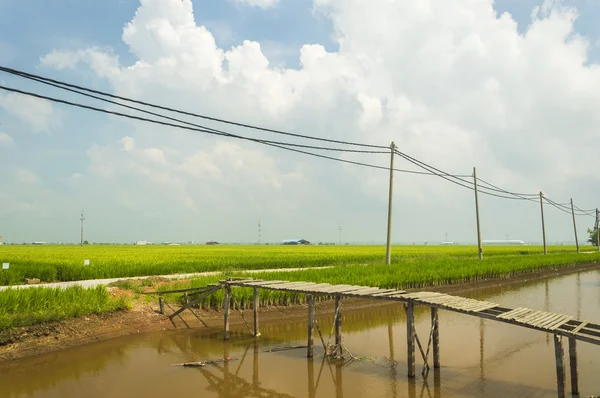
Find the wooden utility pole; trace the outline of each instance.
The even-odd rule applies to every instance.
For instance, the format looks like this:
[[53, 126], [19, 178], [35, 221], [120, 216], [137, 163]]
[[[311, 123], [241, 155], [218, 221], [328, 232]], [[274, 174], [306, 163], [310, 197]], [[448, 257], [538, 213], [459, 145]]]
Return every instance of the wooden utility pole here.
[[543, 193], [540, 191], [539, 197], [540, 196], [541, 216], [542, 227], [543, 239], [543, 245], [544, 253], [546, 256], [547, 252], [546, 232], [545, 229], [544, 210], [543, 201]]
[[479, 209], [478, 196], [478, 188], [476, 172], [476, 168], [474, 166], [473, 168], [474, 188], [475, 196], [476, 216], [477, 228], [478, 250], [478, 256], [481, 261], [483, 259], [482, 246], [481, 238], [480, 221]]
[[600, 209], [599, 211], [597, 207], [596, 209], [596, 250], [597, 248], [599, 252], [600, 250]]
[[81, 221], [81, 227], [80, 242], [80, 246], [83, 246], [83, 242], [84, 226], [84, 222], [85, 218], [84, 217], [83, 211], [82, 209], [80, 221]]
[[393, 187], [394, 158], [394, 154], [396, 147], [393, 141], [390, 146], [391, 151], [390, 168], [389, 188], [388, 211], [387, 229], [386, 252], [386, 265], [391, 265], [391, 243], [392, 221], [392, 209]]
[[571, 202], [570, 200], [572, 213], [574, 231], [575, 237], [575, 241], [578, 254], [580, 251], [578, 239], [576, 224], [576, 221], [574, 211], [573, 199], [571, 197]]

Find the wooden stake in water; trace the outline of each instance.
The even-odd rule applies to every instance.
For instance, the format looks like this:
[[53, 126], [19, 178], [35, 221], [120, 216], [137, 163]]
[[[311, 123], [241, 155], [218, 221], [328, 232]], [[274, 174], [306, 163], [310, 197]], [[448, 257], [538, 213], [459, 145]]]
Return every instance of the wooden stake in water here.
[[478, 256], [481, 261], [483, 259], [482, 246], [481, 238], [480, 221], [479, 211], [478, 194], [478, 188], [476, 172], [476, 168], [474, 167], [473, 167], [474, 189], [475, 195], [476, 217], [477, 228], [478, 250]]
[[224, 299], [224, 340], [228, 340], [229, 338], [229, 314], [230, 306], [231, 288], [229, 284], [226, 284], [224, 290], [225, 294]]
[[575, 395], [579, 395], [578, 386], [578, 369], [577, 358], [576, 345], [576, 341], [574, 337], [569, 337], [569, 354], [570, 364], [571, 386], [571, 393]]
[[433, 331], [432, 336], [433, 352], [434, 364], [434, 368], [439, 368], [440, 366], [439, 340], [439, 328], [438, 309], [434, 307], [431, 307], [431, 322]]
[[414, 308], [413, 303], [405, 303], [406, 320], [407, 330], [407, 363], [408, 377], [413, 378], [415, 377], [415, 336], [414, 313]]
[[562, 342], [562, 336], [556, 335], [555, 333], [554, 338], [555, 353], [556, 361], [557, 387], [558, 391], [558, 398], [565, 398], [565, 379], [564, 356], [564, 352]]
[[575, 216], [574, 211], [574, 209], [573, 200], [572, 197], [570, 202], [571, 204], [573, 223], [575, 237], [575, 241], [578, 254], [580, 251], [578, 239]]
[[314, 322], [315, 314], [314, 295], [307, 295], [308, 307], [308, 330], [307, 353], [307, 357], [313, 357], [313, 344], [314, 346], [313, 336]]
[[259, 330], [258, 312], [259, 304], [259, 298], [258, 289], [256, 286], [254, 289], [253, 316], [254, 314], [254, 336], [257, 337], [260, 335]]

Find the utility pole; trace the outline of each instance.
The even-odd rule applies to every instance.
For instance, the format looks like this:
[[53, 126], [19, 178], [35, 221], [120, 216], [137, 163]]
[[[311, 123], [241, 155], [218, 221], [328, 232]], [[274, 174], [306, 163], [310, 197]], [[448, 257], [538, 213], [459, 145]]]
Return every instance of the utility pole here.
[[576, 223], [574, 211], [573, 199], [571, 197], [571, 201], [570, 199], [572, 213], [573, 223], [575, 238], [576, 246], [578, 254], [580, 251], [577, 233]]
[[544, 255], [548, 254], [547, 253], [547, 246], [546, 237], [545, 224], [544, 213], [543, 198], [543, 194], [540, 190], [539, 196], [540, 196], [541, 216], [542, 227], [543, 239], [543, 243]]
[[391, 152], [390, 165], [389, 191], [388, 208], [387, 232], [386, 249], [386, 265], [391, 265], [391, 243], [392, 221], [392, 208], [393, 188], [394, 154], [396, 147], [392, 140], [390, 147]]
[[260, 245], [261, 241], [261, 231], [262, 225], [261, 220], [259, 220], [258, 225], [258, 245]]
[[342, 243], [342, 230], [343, 230], [341, 226], [338, 226], [339, 234], [339, 240], [341, 246]]
[[477, 168], [473, 167], [474, 188], [475, 196], [476, 216], [477, 228], [478, 250], [478, 256], [481, 261], [483, 258], [481, 238], [480, 223], [479, 207], [478, 198], [478, 187], [476, 173], [476, 169]]
[[84, 219], [83, 209], [82, 209], [80, 221], [81, 221], [81, 229], [80, 242], [80, 246], [83, 246], [83, 242], [84, 228], [84, 223], [85, 217]]
[[596, 220], [595, 224], [596, 236], [597, 250], [600, 251], [600, 212], [598, 208], [596, 208]]

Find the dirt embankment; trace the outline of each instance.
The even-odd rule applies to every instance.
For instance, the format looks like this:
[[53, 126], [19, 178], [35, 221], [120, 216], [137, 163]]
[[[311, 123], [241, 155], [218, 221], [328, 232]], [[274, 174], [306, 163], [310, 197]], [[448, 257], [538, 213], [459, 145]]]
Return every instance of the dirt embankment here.
[[[194, 309], [195, 315], [186, 310], [172, 321], [165, 315], [158, 314], [158, 302], [149, 303], [142, 300], [134, 300], [133, 306], [130, 310], [107, 314], [84, 316], [63, 321], [17, 328], [0, 332], [0, 362], [38, 355], [67, 348], [110, 339], [127, 335], [173, 329], [205, 327], [221, 327], [223, 323], [223, 311]], [[499, 286], [505, 286], [525, 281], [539, 280], [576, 272], [600, 268], [600, 263], [589, 264], [545, 270], [504, 279], [492, 279], [446, 286], [438, 286], [420, 290], [436, 291], [459, 295], [475, 290]], [[261, 322], [302, 317], [306, 317], [306, 307], [301, 304], [285, 307], [260, 308], [259, 315]], [[344, 302], [345, 308], [357, 308], [384, 305], [381, 301], [351, 299]], [[333, 306], [331, 302], [318, 302], [317, 306], [319, 313], [333, 313]], [[239, 311], [233, 311], [230, 320], [231, 324], [240, 324], [244, 322]], [[166, 314], [170, 314], [178, 308], [172, 304], [165, 307]], [[114, 294], [131, 294], [115, 287]], [[246, 319], [251, 322], [251, 311], [246, 311]]]

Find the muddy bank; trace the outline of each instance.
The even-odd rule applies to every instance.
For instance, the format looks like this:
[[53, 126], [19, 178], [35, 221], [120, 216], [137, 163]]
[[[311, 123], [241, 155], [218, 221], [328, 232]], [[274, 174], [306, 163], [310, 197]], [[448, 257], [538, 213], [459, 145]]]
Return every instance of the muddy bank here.
[[[158, 306], [156, 302], [148, 303], [138, 299], [131, 310], [99, 315], [90, 315], [63, 321], [18, 328], [7, 331], [0, 332], [0, 362], [37, 355], [68, 348], [128, 335], [166, 330], [213, 327], [222, 327], [223, 318], [222, 311], [195, 309], [195, 315], [187, 310], [171, 322], [166, 316], [158, 313]], [[534, 281], [587, 270], [600, 269], [600, 264], [593, 263], [582, 265], [563, 267], [519, 275], [503, 279], [491, 279], [445, 286], [437, 286], [419, 290], [436, 291], [459, 295], [467, 292], [494, 287], [508, 286], [526, 281]], [[261, 308], [259, 318], [261, 322], [279, 321], [306, 317], [306, 305], [293, 305], [293, 306]], [[355, 309], [375, 306], [396, 305], [392, 302], [388, 302], [356, 299], [349, 299], [344, 302], [344, 308]], [[320, 313], [333, 313], [333, 302], [319, 302], [316, 309]], [[233, 311], [230, 320], [231, 324], [244, 324], [240, 311]], [[172, 313], [176, 308], [172, 304], [165, 309], [167, 314]], [[251, 322], [251, 311], [245, 311], [246, 321]]]

